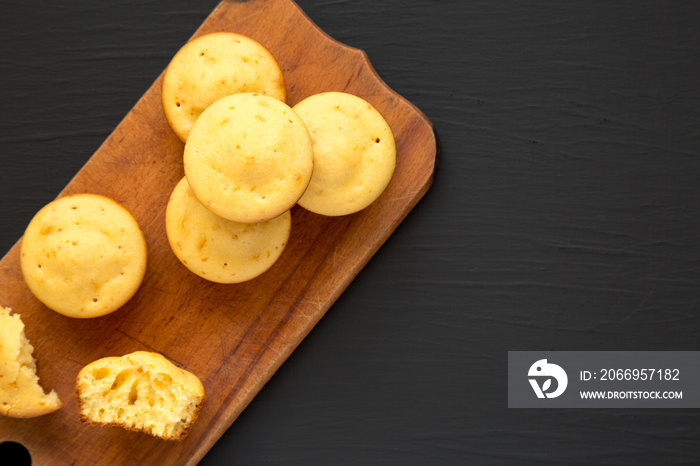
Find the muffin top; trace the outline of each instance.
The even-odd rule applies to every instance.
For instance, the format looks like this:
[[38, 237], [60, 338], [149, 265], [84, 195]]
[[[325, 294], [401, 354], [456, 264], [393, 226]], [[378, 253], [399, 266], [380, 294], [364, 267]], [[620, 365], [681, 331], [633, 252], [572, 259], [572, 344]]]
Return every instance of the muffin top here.
[[170, 196], [166, 211], [166, 233], [172, 249], [179, 260], [192, 272], [204, 279], [219, 283], [239, 283], [256, 277], [270, 268], [279, 258], [287, 243], [291, 227], [291, 216], [289, 211], [268, 221], [251, 224], [232, 222], [214, 214], [202, 206], [192, 193], [184, 177], [177, 185]]
[[162, 105], [167, 120], [173, 130], [182, 141], [186, 141], [192, 126], [200, 114], [215, 101], [227, 95], [244, 92], [255, 92], [285, 101], [286, 97], [285, 81], [279, 65], [275, 58], [263, 45], [248, 37], [230, 32], [219, 32], [204, 35], [190, 41], [179, 50], [166, 68], [162, 83]]
[[342, 92], [328, 92], [310, 96], [294, 106], [294, 110], [302, 119], [307, 127], [313, 142], [314, 160], [313, 174], [308, 188], [298, 203], [307, 210], [323, 215], [336, 216], [354, 213], [367, 207], [379, 197], [388, 185], [393, 175], [396, 163], [396, 146], [391, 128], [379, 112], [362, 98]]
[[126, 303], [138, 289], [145, 273], [147, 256], [145, 239], [135, 219], [125, 208], [113, 200], [100, 195], [86, 193], [62, 197], [48, 204], [38, 212], [30, 222], [22, 239], [20, 258], [22, 273], [31, 292], [48, 307], [66, 316], [82, 318], [96, 317], [110, 313]]
[[241, 93], [224, 97], [213, 104], [203, 112], [193, 127], [184, 149], [184, 171], [193, 193], [204, 206], [215, 214], [232, 221], [243, 223], [255, 223], [271, 219], [280, 215], [291, 208], [303, 194], [310, 180], [313, 168], [313, 152], [311, 139], [304, 123], [292, 109], [277, 99], [255, 93]]

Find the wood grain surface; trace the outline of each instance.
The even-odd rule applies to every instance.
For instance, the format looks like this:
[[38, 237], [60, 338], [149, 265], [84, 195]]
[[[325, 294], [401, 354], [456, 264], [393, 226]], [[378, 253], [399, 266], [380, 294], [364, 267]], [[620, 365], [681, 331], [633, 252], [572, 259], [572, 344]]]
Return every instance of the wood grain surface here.
[[[426, 192], [433, 178], [437, 148], [432, 125], [418, 109], [390, 89], [378, 76], [362, 51], [346, 46], [325, 35], [291, 0], [258, 0], [246, 2], [223, 1], [193, 35], [225, 30], [245, 34], [267, 46], [279, 61], [286, 78], [289, 105], [318, 92], [335, 90], [357, 94], [370, 102], [385, 116], [397, 140], [397, 168], [391, 184], [376, 203], [357, 214], [338, 218], [321, 217], [296, 207], [292, 210], [292, 231], [287, 248], [278, 262], [265, 275], [238, 285], [221, 285], [202, 280], [185, 269], [171, 252], [164, 230], [164, 209], [172, 188], [182, 177], [182, 144], [167, 125], [160, 105], [160, 76], [60, 194], [90, 192], [109, 196], [124, 205], [137, 219], [147, 238], [149, 261], [144, 283], [136, 294], [122, 309], [102, 318], [81, 320], [64, 317], [44, 307], [29, 293], [19, 269], [19, 241], [0, 262], [0, 303], [21, 314], [34, 347], [43, 386], [57, 390], [65, 406], [58, 412], [31, 420], [0, 418], [0, 439], [17, 441], [28, 447], [35, 464], [196, 464], [224, 432], [302, 340]], [[182, 442], [169, 442], [125, 430], [82, 425], [78, 422], [73, 391], [75, 376], [84, 365], [100, 357], [123, 354], [138, 350], [155, 350], [202, 379], [208, 398], [190, 435]]]

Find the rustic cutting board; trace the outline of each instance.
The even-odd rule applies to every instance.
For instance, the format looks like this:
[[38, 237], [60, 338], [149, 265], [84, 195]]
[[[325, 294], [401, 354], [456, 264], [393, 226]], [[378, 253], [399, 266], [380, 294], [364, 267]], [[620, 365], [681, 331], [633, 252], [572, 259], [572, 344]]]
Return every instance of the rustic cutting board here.
[[[183, 267], [170, 250], [164, 228], [164, 211], [170, 192], [183, 175], [182, 160], [183, 145], [169, 128], [160, 106], [160, 76], [156, 80], [60, 195], [88, 192], [109, 196], [124, 205], [139, 222], [147, 239], [149, 259], [145, 280], [136, 295], [122, 308], [104, 318], [71, 320], [46, 308], [31, 295], [23, 280], [19, 264], [19, 242], [0, 260], [0, 305], [11, 307], [23, 317], [29, 339], [33, 342], [43, 387], [56, 390], [65, 405], [60, 411], [34, 419], [0, 418], [0, 441], [13, 440], [28, 447], [35, 465], [82, 464], [196, 464], [224, 432], [325, 313], [430, 187], [438, 151], [432, 125], [420, 111], [389, 88], [377, 75], [364, 53], [328, 38], [291, 0], [255, 0], [246, 2], [222, 1], [192, 37], [215, 31], [234, 31], [254, 38], [266, 46], [279, 61], [285, 75], [290, 106], [308, 96], [323, 91], [344, 91], [364, 97], [382, 113], [394, 132], [397, 143], [397, 167], [391, 183], [376, 203], [357, 214], [336, 218], [317, 216], [297, 206], [292, 211], [292, 230], [288, 245], [278, 262], [262, 276], [243, 284], [223, 285], [204, 281]], [[75, 407], [74, 380], [81, 367], [100, 357], [125, 354], [137, 350], [157, 351], [201, 378], [208, 396], [191, 434], [180, 442], [166, 441], [114, 427], [105, 428], [80, 424]]]

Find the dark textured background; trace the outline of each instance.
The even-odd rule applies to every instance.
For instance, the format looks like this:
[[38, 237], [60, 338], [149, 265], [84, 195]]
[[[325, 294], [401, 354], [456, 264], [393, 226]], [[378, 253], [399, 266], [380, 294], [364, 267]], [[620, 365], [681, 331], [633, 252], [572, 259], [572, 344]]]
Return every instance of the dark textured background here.
[[[207, 465], [224, 464], [700, 464], [700, 410], [511, 410], [507, 409], [507, 350], [699, 350], [700, 326], [700, 5], [696, 2], [578, 2], [306, 0], [297, 2], [312, 19], [333, 38], [366, 51], [374, 67], [388, 85], [419, 107], [433, 121], [443, 145], [440, 166], [432, 189], [202, 462]], [[31, 0], [3, 5], [0, 39], [0, 251], [8, 251], [39, 207], [52, 200], [109, 134], [213, 8], [218, 0], [133, 0], [52, 2]]]

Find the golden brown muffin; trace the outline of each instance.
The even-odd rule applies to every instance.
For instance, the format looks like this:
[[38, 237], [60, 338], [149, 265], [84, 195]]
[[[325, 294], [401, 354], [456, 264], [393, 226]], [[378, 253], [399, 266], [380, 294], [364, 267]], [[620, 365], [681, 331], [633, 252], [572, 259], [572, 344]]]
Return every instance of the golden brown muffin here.
[[34, 349], [25, 335], [24, 326], [18, 314], [11, 315], [11, 308], [0, 307], [0, 414], [12, 417], [27, 418], [39, 416], [53, 412], [61, 408], [62, 404], [55, 391], [45, 394], [39, 383], [39, 379], [36, 373], [36, 362], [32, 355]]
[[85, 423], [109, 426], [118, 426], [129, 430], [140, 431], [165, 439], [174, 440], [182, 439], [190, 430], [200, 410], [205, 397], [203, 385], [195, 375], [178, 367], [158, 353], [141, 351], [118, 357], [108, 357], [97, 360], [85, 366], [77, 376], [76, 385], [78, 409], [81, 421]]
[[286, 100], [286, 90], [283, 74], [278, 63], [272, 54], [262, 45], [249, 37], [229, 32], [218, 32], [201, 36], [185, 44], [175, 55], [165, 71], [162, 83], [162, 104], [166, 118], [173, 130], [182, 141], [186, 141], [193, 123], [204, 110], [215, 101], [227, 95], [243, 92], [255, 92], [273, 97], [282, 101]]
[[291, 227], [291, 215], [288, 211], [277, 217], [267, 221], [254, 224], [244, 224], [223, 219], [202, 206], [192, 193], [184, 177], [173, 190], [166, 211], [166, 231], [171, 246], [176, 256], [190, 271], [207, 280], [220, 283], [237, 283], [249, 280], [258, 276], [270, 268], [279, 258], [287, 243]]
[[31, 292], [48, 307], [66, 316], [80, 318], [98, 317], [114, 311], [127, 302], [138, 289], [145, 273], [147, 256], [145, 239], [135, 219], [126, 209], [112, 199], [94, 194], [77, 194], [60, 198], [48, 204], [36, 214], [27, 227], [21, 245], [21, 270]]
[[314, 170], [308, 188], [298, 203], [306, 209], [315, 213], [330, 216], [347, 215], [364, 209], [376, 200], [387, 187], [394, 173], [396, 162], [396, 146], [391, 128], [379, 112], [362, 98], [342, 92], [328, 92], [311, 96], [295, 105], [294, 109], [307, 126], [313, 142], [314, 158]]
[[214, 103], [201, 114], [193, 127], [184, 149], [184, 171], [193, 193], [204, 206], [218, 216], [240, 223], [257, 223], [278, 217], [295, 205], [304, 192], [309, 182], [313, 168], [313, 155], [311, 138], [301, 118], [287, 105], [271, 97], [253, 93], [241, 93], [225, 97]]

